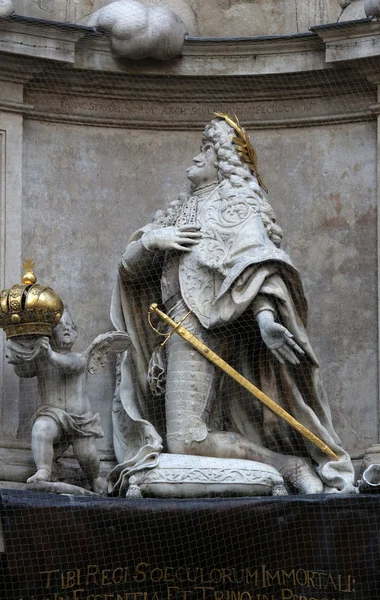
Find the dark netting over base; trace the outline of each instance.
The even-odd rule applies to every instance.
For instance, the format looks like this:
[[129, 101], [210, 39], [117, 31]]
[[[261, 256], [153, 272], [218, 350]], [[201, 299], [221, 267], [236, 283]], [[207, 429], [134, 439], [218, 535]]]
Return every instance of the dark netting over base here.
[[379, 501], [377, 496], [343, 497], [274, 498], [194, 500], [158, 500], [73, 499], [22, 492], [4, 492], [2, 496], [3, 519], [8, 551], [3, 560], [4, 598], [42, 598], [52, 600], [182, 600], [187, 597], [196, 600], [217, 600], [340, 599], [377, 599], [379, 559], [378, 524]]
[[305, 34], [248, 38], [185, 38], [184, 25], [168, 9], [155, 11], [130, 0], [89, 19], [85, 25], [62, 24], [14, 15], [0, 22], [0, 323], [0, 478], [2, 505], [1, 598], [16, 600], [377, 600], [379, 548], [377, 515], [380, 472], [378, 381], [378, 85], [380, 81], [380, 26], [369, 19], [314, 27]]

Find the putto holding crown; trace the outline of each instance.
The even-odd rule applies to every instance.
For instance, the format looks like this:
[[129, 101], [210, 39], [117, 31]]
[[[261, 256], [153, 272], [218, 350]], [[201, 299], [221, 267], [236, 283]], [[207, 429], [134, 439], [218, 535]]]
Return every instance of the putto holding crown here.
[[[118, 282], [113, 295], [111, 317], [116, 328], [131, 335], [132, 346], [122, 363], [114, 407], [115, 449], [119, 465], [111, 479], [117, 492], [136, 465], [154, 463], [163, 448], [169, 453], [253, 460], [273, 465], [295, 492], [306, 493], [354, 491], [354, 472], [349, 456], [342, 448], [333, 426], [328, 402], [319, 377], [319, 366], [306, 332], [307, 306], [299, 274], [287, 253], [281, 249], [282, 231], [276, 222], [275, 214], [264, 193], [266, 189], [258, 172], [257, 157], [248, 136], [237, 119], [224, 114], [218, 114], [204, 129], [200, 151], [187, 171], [191, 190], [165, 208], [158, 210], [153, 221], [132, 235], [122, 256]], [[337, 456], [337, 462], [328, 458], [233, 381], [228, 379], [178, 335], [171, 336], [164, 347], [150, 328], [146, 317], [150, 304], [160, 302], [166, 314], [177, 323], [186, 315], [185, 327], [329, 446]]]
[[25, 272], [20, 283], [7, 290], [3, 290], [0, 297], [0, 324], [7, 336], [7, 358], [20, 378], [37, 378], [40, 406], [33, 416], [31, 447], [37, 471], [28, 480], [29, 484], [46, 491], [65, 492], [80, 491], [77, 487], [69, 486], [64, 482], [57, 482], [54, 467], [57, 460], [71, 446], [92, 490], [99, 494], [105, 492], [106, 482], [99, 474], [100, 459], [95, 440], [103, 436], [99, 413], [93, 414], [86, 387], [88, 373], [96, 373], [105, 365], [107, 353], [124, 351], [129, 345], [129, 336], [112, 331], [98, 336], [84, 353], [73, 352], [72, 348], [77, 336], [77, 328], [70, 312], [56, 293], [49, 287], [38, 284], [33, 272], [34, 264], [28, 260], [24, 266]]

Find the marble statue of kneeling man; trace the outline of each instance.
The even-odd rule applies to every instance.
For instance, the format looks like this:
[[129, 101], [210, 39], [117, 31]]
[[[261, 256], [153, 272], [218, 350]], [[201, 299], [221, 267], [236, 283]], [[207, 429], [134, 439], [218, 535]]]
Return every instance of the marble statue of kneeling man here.
[[26, 481], [30, 484], [52, 481], [53, 461], [61, 456], [68, 447], [72, 444], [73, 452], [94, 492], [103, 493], [106, 487], [105, 480], [99, 476], [100, 459], [96, 444], [96, 439], [104, 436], [101, 426], [99, 413], [93, 414], [86, 388], [88, 372], [95, 373], [106, 361], [106, 354], [110, 351], [117, 352], [125, 349], [129, 344], [129, 338], [120, 339], [119, 333], [113, 332], [99, 336], [84, 353], [73, 352], [72, 348], [77, 336], [77, 330], [71, 313], [65, 308], [62, 318], [53, 331], [51, 343], [48, 337], [39, 337], [25, 336], [8, 340], [7, 347], [7, 356], [17, 375], [23, 378], [37, 377], [40, 400], [40, 407], [33, 416], [32, 438], [31, 443], [33, 456], [37, 472]]

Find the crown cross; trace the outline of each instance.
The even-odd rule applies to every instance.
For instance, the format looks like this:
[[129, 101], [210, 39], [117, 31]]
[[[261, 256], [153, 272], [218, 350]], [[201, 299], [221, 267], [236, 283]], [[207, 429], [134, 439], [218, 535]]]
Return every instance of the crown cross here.
[[23, 270], [28, 270], [32, 271], [35, 267], [35, 264], [32, 259], [26, 259], [22, 266]]

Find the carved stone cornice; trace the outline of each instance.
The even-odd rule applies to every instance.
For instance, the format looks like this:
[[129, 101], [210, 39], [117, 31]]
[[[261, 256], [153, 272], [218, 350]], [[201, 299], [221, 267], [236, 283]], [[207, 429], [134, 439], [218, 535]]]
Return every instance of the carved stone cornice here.
[[13, 15], [10, 19], [0, 20], [0, 52], [4, 52], [8, 53], [36, 58], [40, 58], [69, 63], [75, 63], [76, 44], [78, 40], [90, 32], [94, 32], [93, 28], [42, 21], [44, 20], [21, 17], [17, 15]]
[[[358, 60], [332, 60], [332, 51], [344, 43], [354, 47], [358, 40], [375, 38], [374, 48], [380, 41], [380, 24], [369, 20], [316, 27], [312, 32], [300, 35], [233, 39], [209, 39], [191, 38], [186, 41], [182, 57], [172, 61], [131, 61], [114, 57], [108, 39], [88, 28], [51, 23], [17, 18], [0, 23], [0, 80], [24, 83], [24, 96], [19, 98], [3, 97], [1, 106], [5, 111], [20, 112], [30, 119], [109, 127], [162, 129], [198, 129], [218, 110], [237, 112], [248, 126], [258, 129], [305, 126], [352, 121], [374, 120], [377, 114], [369, 108], [377, 103], [377, 82], [370, 76], [380, 72], [380, 57], [371, 54], [363, 60], [363, 52], [357, 52]], [[1, 52], [1, 40], [8, 40], [11, 33], [15, 36], [13, 49], [7, 53]], [[32, 54], [29, 46], [20, 42], [30, 40], [32, 35], [36, 52]], [[328, 64], [325, 53], [330, 53]], [[40, 47], [45, 43], [44, 53]]]
[[150, 59], [135, 61], [119, 58], [112, 54], [108, 39], [104, 36], [94, 37], [90, 35], [78, 41], [75, 64], [75, 68], [134, 74], [176, 76], [216, 76], [249, 75], [285, 73], [293, 73], [324, 68], [324, 46], [319, 37], [311, 32], [298, 35], [232, 39], [214, 38], [207, 39], [199, 38], [188, 38], [185, 43], [181, 57], [170, 61], [157, 61]]
[[109, 39], [92, 28], [68, 24], [51, 22], [14, 15], [9, 19], [0, 21], [0, 51], [23, 56], [27, 56], [72, 64], [77, 68], [97, 71], [135, 73], [148, 75], [215, 76], [291, 73], [323, 69], [330, 63], [380, 56], [380, 22], [368, 19], [312, 27], [310, 32], [304, 34], [242, 38], [188, 38], [185, 42], [182, 57], [171, 61], [160, 61], [150, 60], [134, 61], [118, 58], [112, 54]]
[[19, 102], [10, 102], [0, 99], [0, 111], [5, 112], [16, 113], [20, 113], [25, 114], [29, 109], [29, 111], [33, 110], [34, 106]]
[[[39, 61], [34, 59], [21, 56], [14, 57], [14, 55], [0, 52], [0, 81], [22, 84], [26, 83], [38, 73], [45, 69], [46, 65], [43, 61]], [[1, 27], [0, 29], [0, 41], [1, 39]]]
[[380, 56], [380, 22], [369, 19], [364, 19], [360, 20], [344, 22], [337, 24], [315, 26], [310, 29], [319, 36], [325, 45], [325, 51], [326, 63], [331, 63], [355, 60]]

